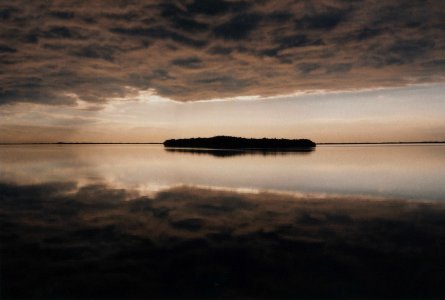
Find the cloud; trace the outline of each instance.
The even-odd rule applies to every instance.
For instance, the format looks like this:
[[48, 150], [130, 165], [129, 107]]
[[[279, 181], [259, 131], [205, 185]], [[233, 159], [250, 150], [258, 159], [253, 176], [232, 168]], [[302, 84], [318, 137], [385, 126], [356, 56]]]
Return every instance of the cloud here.
[[75, 182], [52, 182], [30, 185], [22, 185], [0, 182], [0, 201], [2, 296], [6, 298], [112, 298], [116, 299], [143, 298], [148, 294], [153, 298], [293, 298], [316, 299], [324, 298], [377, 299], [390, 295], [394, 299], [420, 298], [424, 299], [443, 298], [441, 263], [444, 259], [444, 205], [440, 203], [409, 202], [384, 199], [376, 200], [364, 198], [296, 198], [292, 196], [268, 193], [251, 194], [186, 187], [180, 187], [161, 191], [155, 196], [147, 197], [134, 191], [101, 184], [82, 186]]
[[4, 45], [0, 45], [0, 53], [13, 53], [17, 52], [17, 49]]
[[217, 37], [230, 40], [239, 40], [247, 38], [252, 31], [256, 28], [262, 16], [255, 14], [240, 14], [235, 16], [228, 21], [214, 28], [213, 32], [215, 35]]
[[346, 73], [350, 71], [352, 67], [352, 64], [348, 63], [338, 63], [340, 64], [335, 64], [327, 66], [327, 72], [330, 73]]
[[297, 67], [303, 74], [307, 74], [311, 72], [320, 68], [321, 66], [320, 64], [314, 63], [300, 63], [302, 64], [298, 64]]
[[322, 89], [328, 91], [396, 86], [416, 83], [443, 82], [445, 70], [440, 62], [445, 59], [444, 8], [440, 0], [407, 2], [402, 0], [380, 1], [361, 0], [355, 1], [334, 0], [297, 2], [285, 0], [256, 2], [219, 0], [215, 1], [200, 0], [140, 3], [136, 2], [79, 2], [74, 0], [45, 2], [18, 1], [0, 4], [0, 61], [2, 72], [0, 76], [0, 104], [27, 102], [57, 105], [75, 105], [75, 99], [65, 95], [74, 95], [80, 100], [101, 104], [112, 98], [123, 97], [136, 90], [153, 90], [161, 96], [180, 101], [189, 101], [252, 95], [268, 96]]
[[198, 68], [202, 66], [202, 60], [197, 57], [189, 57], [187, 58], [178, 58], [171, 61], [172, 64], [176, 66], [179, 66], [185, 68]]
[[344, 20], [348, 10], [334, 9], [328, 9], [327, 11], [319, 13], [309, 14], [305, 14], [302, 18], [295, 21], [296, 27], [299, 29], [315, 29], [330, 30], [337, 26], [341, 22]]

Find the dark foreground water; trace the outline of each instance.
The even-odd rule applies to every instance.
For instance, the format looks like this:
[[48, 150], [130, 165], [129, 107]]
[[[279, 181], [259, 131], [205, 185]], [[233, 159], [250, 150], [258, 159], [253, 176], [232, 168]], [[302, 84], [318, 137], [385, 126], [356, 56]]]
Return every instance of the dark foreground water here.
[[414, 146], [320, 147], [309, 153], [261, 153], [197, 151], [167, 151], [158, 146], [99, 146], [95, 145], [51, 146], [0, 146], [0, 299], [7, 299], [156, 299], [161, 298], [278, 299], [445, 299], [445, 146]]

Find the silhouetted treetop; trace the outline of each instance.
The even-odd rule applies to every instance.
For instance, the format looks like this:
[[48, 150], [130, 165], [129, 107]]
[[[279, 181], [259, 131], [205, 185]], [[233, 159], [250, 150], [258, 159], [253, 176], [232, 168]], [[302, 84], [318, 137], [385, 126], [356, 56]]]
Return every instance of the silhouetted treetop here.
[[165, 147], [176, 147], [199, 148], [228, 149], [256, 149], [260, 148], [273, 149], [298, 148], [309, 148], [316, 147], [316, 144], [312, 141], [308, 139], [276, 139], [264, 138], [260, 139], [223, 136], [214, 136], [216, 137], [204, 138], [172, 139], [167, 140], [163, 143]]

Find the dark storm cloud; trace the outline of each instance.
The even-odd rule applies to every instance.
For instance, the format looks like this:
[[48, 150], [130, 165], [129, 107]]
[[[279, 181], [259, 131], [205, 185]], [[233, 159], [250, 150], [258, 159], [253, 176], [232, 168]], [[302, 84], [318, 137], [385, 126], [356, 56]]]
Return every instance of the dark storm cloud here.
[[257, 26], [261, 18], [258, 14], [240, 14], [235, 16], [226, 22], [216, 27], [213, 32], [218, 37], [231, 40], [239, 40], [247, 38], [252, 31], [257, 28]]
[[352, 67], [352, 64], [348, 63], [344, 63], [342, 64], [335, 64], [328, 66], [327, 67], [327, 71], [330, 73], [345, 73], [350, 71]]
[[105, 60], [112, 61], [114, 56], [119, 50], [118, 48], [112, 48], [104, 46], [96, 45], [87, 45], [85, 47], [71, 51], [70, 54], [75, 56], [82, 57], [98, 59], [101, 59]]
[[54, 26], [43, 32], [42, 35], [44, 38], [55, 39], [64, 39], [81, 38], [81, 34], [79, 33], [74, 29], [63, 26]]
[[316, 63], [300, 63], [302, 64], [298, 64], [297, 67], [303, 74], [307, 74], [311, 72], [320, 68], [320, 65]]
[[0, 53], [13, 53], [18, 51], [14, 48], [12, 48], [8, 46], [4, 45], [0, 45]]
[[248, 8], [252, 4], [246, 1], [242, 1], [212, 0], [202, 0], [198, 1], [190, 1], [187, 7], [187, 11], [198, 14], [213, 15], [219, 15], [230, 11], [234, 12], [238, 11], [242, 11]]
[[333, 90], [405, 85], [409, 83], [442, 82], [445, 75], [445, 70], [441, 61], [445, 59], [444, 18], [445, 4], [439, 0], [406, 2], [401, 0], [381, 1], [362, 0], [352, 1], [337, 0], [315, 1], [259, 1], [199, 0], [139, 2], [135, 1], [106, 1], [82, 2], [74, 1], [30, 1], [1, 2], [0, 7], [0, 103], [30, 102], [52, 104], [74, 104], [77, 99], [102, 103], [113, 97], [122, 97], [139, 90], [154, 89], [158, 94], [180, 101], [197, 100], [248, 95], [274, 95], [314, 89]]
[[354, 38], [358, 40], [366, 40], [377, 36], [383, 32], [383, 30], [379, 28], [370, 28], [366, 27], [361, 29], [360, 29], [357, 34]]
[[55, 18], [64, 19], [71, 19], [75, 16], [73, 12], [67, 11], [52, 11], [51, 13], [50, 11], [50, 16]]
[[197, 57], [190, 57], [186, 58], [181, 58], [175, 59], [172, 61], [171, 62], [173, 65], [180, 66], [184, 68], [198, 68], [202, 66], [202, 60]]
[[75, 182], [52, 182], [30, 185], [22, 185], [0, 182], [0, 190], [1, 296], [8, 299], [141, 299], [148, 295], [152, 298], [183, 298], [320, 299], [342, 298], [353, 299], [439, 299], [444, 297], [443, 283], [445, 255], [445, 209], [443, 204], [360, 198], [296, 198], [292, 196], [268, 193], [252, 194], [183, 187], [164, 190], [151, 197], [143, 196], [135, 191], [113, 187], [105, 184], [80, 185]]
[[304, 15], [301, 19], [297, 19], [295, 23], [298, 29], [317, 29], [330, 30], [337, 26], [338, 24], [344, 20], [348, 10], [328, 9], [328, 11], [319, 13], [312, 14], [308, 14]]

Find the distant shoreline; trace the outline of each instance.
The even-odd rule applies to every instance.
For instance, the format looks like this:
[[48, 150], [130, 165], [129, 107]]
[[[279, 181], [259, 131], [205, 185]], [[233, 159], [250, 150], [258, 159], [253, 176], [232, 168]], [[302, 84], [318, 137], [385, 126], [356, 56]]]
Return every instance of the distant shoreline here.
[[364, 145], [383, 145], [388, 144], [386, 145], [409, 144], [444, 144], [445, 142], [445, 141], [423, 141], [421, 142], [335, 142], [321, 143], [317, 143], [317, 145], [359, 145], [363, 144]]
[[[162, 145], [164, 142], [24, 142], [22, 143], [0, 143], [0, 145]], [[445, 141], [427, 141], [423, 142], [335, 142], [317, 143], [317, 145], [387, 145], [410, 144], [445, 144]]]
[[161, 142], [110, 142], [32, 142], [28, 143], [24, 142], [26, 143], [0, 143], [0, 145], [86, 145], [90, 144], [97, 145], [106, 145], [110, 144], [112, 145], [117, 144], [121, 145], [130, 144], [164, 144]]

